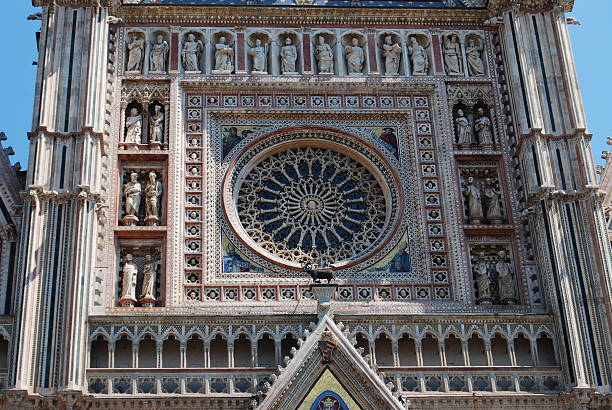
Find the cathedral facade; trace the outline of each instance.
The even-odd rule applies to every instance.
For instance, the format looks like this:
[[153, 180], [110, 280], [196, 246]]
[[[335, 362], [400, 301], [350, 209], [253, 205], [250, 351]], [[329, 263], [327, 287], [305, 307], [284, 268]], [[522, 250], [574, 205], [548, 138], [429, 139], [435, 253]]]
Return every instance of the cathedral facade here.
[[428, 1], [269, 0], [32, 0], [41, 7], [38, 70], [27, 178], [19, 187], [20, 172], [0, 152], [0, 198], [0, 303], [6, 311], [0, 318], [0, 401], [6, 408], [111, 409], [377, 409], [466, 408], [583, 409], [612, 407], [612, 260], [604, 194], [599, 187], [564, 14], [573, 8], [573, 0], [452, 0]]

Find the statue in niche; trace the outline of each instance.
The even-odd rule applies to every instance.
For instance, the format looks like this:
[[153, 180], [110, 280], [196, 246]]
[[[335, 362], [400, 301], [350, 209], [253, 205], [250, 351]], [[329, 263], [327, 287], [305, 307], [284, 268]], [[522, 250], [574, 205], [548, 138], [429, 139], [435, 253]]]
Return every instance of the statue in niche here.
[[479, 224], [483, 218], [483, 212], [480, 187], [476, 184], [473, 177], [469, 177], [465, 188], [464, 195], [466, 197], [467, 207], [467, 212], [470, 224]]
[[268, 73], [267, 66], [267, 62], [268, 44], [262, 44], [262, 41], [259, 39], [255, 39], [255, 47], [252, 47], [247, 53], [252, 56], [253, 60], [252, 72], [259, 73]]
[[135, 294], [136, 290], [137, 278], [138, 270], [133, 262], [133, 258], [132, 254], [127, 254], [125, 257], [125, 263], [122, 269], [122, 291], [121, 300], [122, 305], [127, 306], [132, 305], [136, 299]]
[[140, 297], [146, 301], [156, 301], [155, 293], [155, 287], [157, 272], [157, 261], [153, 260], [151, 255], [145, 255], [145, 264], [143, 270], [142, 297]]
[[321, 34], [318, 38], [318, 43], [316, 47], [314, 52], [320, 74], [334, 74], [334, 69], [333, 60], [334, 56], [332, 48], [326, 42], [324, 37]]
[[233, 56], [233, 50], [231, 46], [227, 45], [226, 38], [222, 36], [219, 38], [219, 42], [215, 46], [215, 71], [222, 72], [231, 73], [233, 70], [233, 66], [232, 62]]
[[163, 187], [161, 181], [157, 180], [156, 173], [152, 171], [148, 173], [149, 181], [145, 187], [145, 191], [146, 219], [153, 222], [159, 222], [159, 206], [160, 198], [162, 194]]
[[497, 276], [499, 295], [500, 300], [505, 301], [509, 303], [513, 303], [515, 298], [515, 289], [512, 269], [510, 264], [507, 260], [506, 252], [503, 250], [498, 251], [498, 260], [495, 265], [495, 269]]
[[126, 120], [126, 132], [124, 140], [125, 144], [140, 144], [142, 139], [142, 117], [136, 107], [130, 109], [130, 114]]
[[487, 263], [484, 258], [484, 254], [482, 252], [479, 258], [475, 262], [473, 267], [473, 271], [475, 276], [478, 295], [478, 300], [487, 299], [491, 297], [491, 291], [490, 287], [491, 283], [489, 273], [489, 269]]
[[200, 56], [204, 49], [203, 42], [195, 37], [197, 36], [193, 33], [189, 33], [183, 46], [181, 54], [182, 59], [184, 68], [186, 72], [196, 72], [200, 70], [199, 65]]
[[150, 60], [151, 58], [151, 72], [157, 72], [162, 73], [166, 72], [166, 65], [168, 57], [169, 51], [169, 46], [167, 41], [165, 41], [164, 36], [160, 34], [156, 38], [156, 42], [152, 46]]
[[130, 174], [130, 181], [125, 184], [123, 188], [125, 199], [125, 215], [130, 216], [136, 217], [139, 211], [141, 199], [142, 187], [138, 179], [138, 175], [135, 171]]
[[359, 45], [359, 39], [355, 36], [351, 41], [351, 45], [347, 45], [345, 48], [346, 59], [348, 72], [350, 74], [361, 74], [363, 69], [363, 65], [365, 58], [364, 51]]
[[484, 49], [483, 43], [479, 40], [470, 39], [467, 46], [466, 51], [468, 70], [469, 76], [485, 76], [485, 69], [481, 54]]
[[478, 138], [479, 143], [483, 145], [488, 145], [493, 144], [492, 129], [491, 124], [491, 120], [486, 116], [483, 108], [478, 108], [477, 112], [478, 116], [474, 123], [474, 127]]
[[410, 37], [410, 44], [408, 48], [412, 66], [412, 75], [428, 75], [429, 61], [426, 52], [425, 48], [418, 42], [417, 38], [413, 36], [414, 37]]
[[288, 36], [285, 40], [285, 45], [280, 49], [281, 69], [282, 74], [292, 74], [296, 72], [297, 48], [292, 43], [292, 39]]
[[491, 223], [497, 223], [497, 224], [502, 222], [502, 214], [500, 202], [500, 193], [495, 187], [492, 180], [487, 177], [483, 191], [484, 200], [486, 212], [486, 219]]
[[144, 40], [137, 35], [132, 35], [132, 41], [127, 45], [128, 53], [127, 72], [136, 72], [140, 73], [142, 70], [142, 65], [144, 54]]
[[472, 143], [472, 126], [469, 120], [465, 115], [463, 109], [457, 109], [457, 118], [455, 119], [455, 123], [458, 141], [458, 144], [463, 145], [467, 144], [468, 145]]
[[444, 40], [444, 47], [443, 52], [446, 71], [449, 76], [454, 76], [463, 74], [462, 64], [461, 57], [461, 46], [459, 42], [457, 34], [451, 34], [446, 36]]
[[393, 76], [398, 75], [399, 70], [400, 58], [402, 51], [401, 46], [398, 44], [393, 42], [392, 36], [386, 36], [384, 42], [382, 46], [383, 50], [383, 56], [385, 63], [385, 75], [389, 76]]
[[165, 116], [162, 110], [162, 106], [159, 104], [154, 104], [154, 112], [149, 118], [149, 133], [150, 143], [162, 143], [164, 136]]

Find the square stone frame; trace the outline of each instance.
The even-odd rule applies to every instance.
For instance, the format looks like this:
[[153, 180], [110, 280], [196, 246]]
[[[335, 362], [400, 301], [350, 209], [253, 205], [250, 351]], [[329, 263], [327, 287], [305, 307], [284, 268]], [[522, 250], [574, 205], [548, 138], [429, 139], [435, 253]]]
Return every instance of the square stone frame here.
[[[238, 250], [250, 256], [248, 250], [235, 236], [225, 220], [221, 202], [221, 185], [233, 156], [254, 141], [265, 135], [293, 127], [323, 127], [355, 135], [360, 140], [377, 148], [395, 169], [403, 184], [403, 188], [406, 204], [415, 203], [422, 200], [420, 189], [421, 183], [417, 176], [416, 155], [415, 146], [400, 136], [405, 135], [413, 139], [415, 138], [410, 111], [394, 112], [371, 111], [355, 113], [348, 112], [315, 110], [285, 111], [271, 109], [264, 112], [243, 113], [227, 110], [209, 111], [206, 118], [208, 135], [205, 139], [208, 146], [204, 148], [206, 159], [205, 168], [208, 176], [206, 180], [207, 190], [204, 202], [215, 206], [215, 212], [209, 212], [204, 214], [205, 226], [211, 231], [204, 233], [209, 243], [220, 243], [224, 232]], [[205, 284], [242, 283], [307, 283], [311, 280], [305, 274], [277, 267], [272, 264], [263, 264], [261, 259], [252, 259], [257, 263], [268, 268], [274, 267], [276, 274], [255, 273], [220, 273], [219, 268], [221, 263], [222, 251], [221, 246], [207, 246], [205, 250]], [[391, 278], [389, 274], [384, 274], [384, 280], [392, 282], [429, 282], [425, 251], [425, 225], [424, 210], [406, 205], [403, 215], [399, 216], [402, 222], [397, 232], [379, 253], [383, 257], [394, 248], [407, 226], [416, 226], [415, 231], [409, 231], [408, 236], [412, 258], [416, 263], [413, 275]], [[398, 128], [398, 142], [402, 166], [390, 155], [389, 155], [378, 141], [357, 136], [353, 127], [368, 127], [366, 126], [382, 127], [389, 126]], [[259, 125], [263, 126], [249, 137], [241, 141], [223, 161], [221, 157], [221, 125]], [[383, 280], [380, 273], [358, 271], [357, 267], [365, 267], [376, 262], [375, 258], [369, 261], [347, 269], [338, 278], [341, 283], [345, 280], [351, 283], [368, 282]]]
[[[411, 126], [411, 137], [416, 145], [422, 136], [417, 136], [416, 117], [406, 117], [415, 111], [416, 100], [422, 98], [427, 100], [425, 107], [430, 110], [431, 136], [435, 145], [433, 149], [439, 171], [439, 195], [443, 214], [444, 237], [448, 266], [444, 269], [448, 272], [451, 301], [423, 301], [435, 310], [459, 306], [470, 301], [471, 291], [466, 284], [467, 260], [463, 251], [463, 239], [458, 244], [449, 242], [447, 238], [462, 238], [460, 227], [455, 221], [458, 213], [455, 173], [448, 171], [454, 168], [453, 158], [445, 153], [452, 150], [452, 124], [446, 109], [445, 86], [444, 81], [429, 78], [410, 81], [399, 81], [395, 79], [386, 79], [381, 83], [371, 83], [360, 80], [351, 80], [349, 84], [335, 82], [311, 83], [302, 83], [295, 81], [281, 81], [257, 80], [242, 82], [224, 82], [199, 80], [173, 81], [170, 86], [171, 100], [170, 155], [168, 173], [169, 182], [168, 195], [176, 200], [185, 201], [185, 155], [187, 148], [187, 136], [195, 134], [186, 128], [190, 120], [187, 115], [190, 107], [197, 105], [201, 107], [200, 130], [202, 141], [203, 169], [216, 160], [210, 147], [209, 114], [213, 113], [224, 122], [250, 118], [261, 118], [266, 113], [273, 113], [277, 121], [280, 115], [291, 114], [303, 123], [305, 113], [310, 113], [315, 120], [321, 119], [321, 114], [342, 116], [347, 121], [363, 121], [376, 127], [376, 122], [388, 124], [415, 121]], [[166, 306], [185, 307], [196, 305], [185, 300], [184, 262], [185, 254], [185, 237], [184, 232], [185, 206], [177, 206], [169, 210], [167, 246]], [[367, 95], [390, 96], [394, 99], [394, 108], [381, 107], [379, 103], [376, 108], [344, 109], [323, 108], [319, 109], [286, 109], [278, 110], [273, 107], [257, 107], [258, 95], [274, 95], [278, 93], [310, 96], [319, 95], [362, 98]], [[209, 274], [214, 269], [221, 270], [220, 227], [217, 232], [213, 235], [206, 233], [202, 238], [204, 261], [201, 286], [259, 285], [270, 282], [264, 279], [254, 280], [252, 276], [239, 281]], [[241, 102], [245, 96], [254, 95], [255, 107], [240, 106], [223, 108], [221, 101], [216, 105], [207, 107], [205, 96], [230, 95], [237, 95]], [[422, 249], [421, 254], [426, 257], [427, 273], [430, 277], [428, 286], [435, 287], [431, 267], [431, 254], [428, 249]], [[304, 286], [308, 280], [292, 278], [286, 281], [275, 281], [276, 285], [295, 285]], [[215, 216], [210, 212], [205, 214], [202, 226], [209, 226], [210, 221], [217, 223], [216, 209]], [[209, 190], [209, 183], [217, 184], [209, 173], [204, 172], [205, 189]], [[204, 199], [203, 210], [210, 210], [210, 206], [219, 207], [217, 203]], [[425, 209], [421, 203], [419, 224], [423, 224]], [[421, 246], [429, 246], [430, 239], [423, 234]], [[416, 256], [417, 246], [411, 243], [412, 254]], [[417, 172], [421, 166], [415, 161], [412, 165]], [[200, 101], [195, 104], [190, 101], [195, 95]], [[379, 279], [368, 283], [389, 283]], [[217, 303], [208, 301], [205, 305], [211, 307]], [[400, 100], [411, 100], [408, 107]], [[422, 198], [423, 190], [419, 188], [418, 198]], [[387, 253], [393, 246], [389, 246], [381, 255]], [[222, 302], [218, 306], [228, 306], [227, 302]], [[422, 306], [423, 302], [418, 301], [415, 305]]]

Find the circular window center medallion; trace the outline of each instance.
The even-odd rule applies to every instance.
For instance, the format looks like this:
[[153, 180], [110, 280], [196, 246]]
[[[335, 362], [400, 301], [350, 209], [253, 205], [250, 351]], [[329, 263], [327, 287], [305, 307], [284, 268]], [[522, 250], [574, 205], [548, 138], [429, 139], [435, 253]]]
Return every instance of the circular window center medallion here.
[[391, 203], [391, 198], [397, 198], [395, 187], [390, 189], [393, 180], [377, 161], [369, 161], [367, 147], [358, 153], [337, 144], [326, 144], [319, 141], [311, 145], [302, 139], [284, 150], [274, 147], [268, 150], [255, 148], [238, 161], [232, 172], [231, 203], [226, 202], [236, 233], [257, 255], [296, 267], [305, 261], [313, 262], [321, 266], [353, 261], [364, 256], [390, 234], [392, 222], [398, 215]]

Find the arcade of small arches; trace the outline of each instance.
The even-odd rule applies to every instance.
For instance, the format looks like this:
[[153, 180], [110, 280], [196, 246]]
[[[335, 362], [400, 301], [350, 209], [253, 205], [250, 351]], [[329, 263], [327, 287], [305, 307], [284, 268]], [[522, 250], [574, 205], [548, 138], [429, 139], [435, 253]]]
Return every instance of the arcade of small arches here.
[[[192, 332], [184, 336], [174, 333], [167, 333], [162, 338], [147, 331], [136, 337], [122, 331], [112, 338], [100, 332], [91, 337], [89, 368], [251, 368], [255, 367], [274, 368], [282, 364], [291, 353], [293, 348], [299, 349], [298, 337], [291, 332], [287, 332], [280, 336], [264, 332], [253, 338], [244, 331], [231, 336], [219, 331], [207, 337], [197, 332]], [[466, 366], [557, 366], [556, 349], [550, 334], [543, 330], [531, 334], [521, 330], [508, 337], [505, 332], [496, 331], [487, 335], [473, 330], [462, 335], [454, 332], [448, 332], [442, 337], [433, 331], [425, 331], [416, 335], [407, 331], [394, 335], [381, 331], [374, 336], [360, 331], [355, 332], [349, 337], [356, 349], [379, 367]]]

